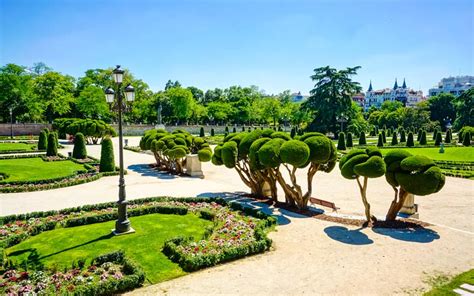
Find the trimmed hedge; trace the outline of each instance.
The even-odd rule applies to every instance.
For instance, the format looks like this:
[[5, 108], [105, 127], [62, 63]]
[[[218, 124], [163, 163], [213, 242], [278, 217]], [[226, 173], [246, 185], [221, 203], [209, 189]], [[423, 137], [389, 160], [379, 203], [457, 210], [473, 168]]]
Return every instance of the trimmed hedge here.
[[337, 150], [346, 150], [345, 135], [342, 131], [341, 133], [340, 131], [338, 139]]
[[38, 143], [38, 150], [45, 150], [47, 149], [47, 145], [48, 139], [47, 132], [44, 130], [43, 129], [40, 133]]
[[55, 133], [50, 133], [48, 136], [47, 152], [46, 153], [47, 156], [57, 156], [58, 152], [57, 151], [57, 139], [55, 135]]
[[362, 131], [360, 134], [359, 141], [359, 145], [365, 145], [367, 144], [366, 139], [365, 132]]
[[75, 135], [74, 142], [74, 146], [72, 154], [73, 157], [77, 159], [83, 159], [87, 157], [87, 153], [85, 143], [85, 139], [83, 134], [82, 133], [78, 133]]
[[112, 142], [110, 138], [104, 138], [101, 145], [101, 149], [100, 168], [100, 172], [111, 172], [115, 171], [115, 162], [114, 157], [113, 146]]

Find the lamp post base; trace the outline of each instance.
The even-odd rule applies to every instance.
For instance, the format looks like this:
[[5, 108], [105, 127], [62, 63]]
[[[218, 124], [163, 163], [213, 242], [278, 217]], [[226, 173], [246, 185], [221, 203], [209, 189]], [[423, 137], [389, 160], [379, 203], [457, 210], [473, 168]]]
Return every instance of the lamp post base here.
[[131, 228], [131, 224], [129, 220], [125, 218], [125, 220], [117, 220], [116, 219], [115, 228], [113, 231], [113, 233], [117, 235], [119, 234], [123, 234], [132, 233], [136, 231]]
[[131, 226], [128, 231], [122, 232], [117, 232], [116, 229], [112, 229], [112, 234], [116, 236], [124, 235], [129, 234], [135, 233], [135, 231]]

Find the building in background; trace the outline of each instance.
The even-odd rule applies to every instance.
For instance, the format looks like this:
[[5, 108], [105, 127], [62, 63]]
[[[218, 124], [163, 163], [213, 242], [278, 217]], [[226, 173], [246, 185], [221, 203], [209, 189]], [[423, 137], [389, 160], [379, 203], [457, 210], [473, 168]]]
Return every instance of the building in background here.
[[292, 96], [292, 101], [296, 103], [300, 103], [306, 101], [309, 96], [310, 95], [302, 95], [301, 92], [297, 92], [299, 93], [293, 93]]
[[[385, 101], [397, 101], [401, 102], [404, 106], [409, 107], [413, 107], [417, 104], [427, 99], [423, 96], [423, 92], [420, 90], [417, 91], [407, 87], [405, 79], [404, 79], [402, 86], [399, 86], [396, 78], [393, 88], [386, 88], [378, 90], [374, 90], [371, 81], [368, 89], [365, 94], [364, 103], [364, 110], [368, 110], [372, 106], [380, 108]], [[361, 99], [360, 94], [353, 97], [353, 100], [360, 104]]]
[[467, 90], [474, 86], [474, 76], [470, 76], [466, 75], [467, 76], [461, 76], [444, 78], [438, 83], [438, 87], [429, 89], [429, 96], [435, 96], [441, 93], [450, 93], [457, 97]]

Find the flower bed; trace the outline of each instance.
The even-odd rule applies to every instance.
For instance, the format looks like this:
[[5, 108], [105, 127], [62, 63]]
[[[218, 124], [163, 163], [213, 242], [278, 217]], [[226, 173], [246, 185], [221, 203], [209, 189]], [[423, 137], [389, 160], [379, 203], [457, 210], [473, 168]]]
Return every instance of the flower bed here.
[[78, 263], [76, 267], [63, 272], [51, 270], [47, 271], [20, 271], [15, 269], [11, 269], [5, 272], [0, 280], [0, 292], [5, 295], [34, 295], [38, 294], [49, 295], [109, 295], [123, 292], [131, 290], [142, 285], [144, 278], [144, 273], [140, 268], [124, 256], [123, 252], [117, 250], [117, 252], [106, 254], [93, 259], [91, 265], [86, 268], [83, 261]]

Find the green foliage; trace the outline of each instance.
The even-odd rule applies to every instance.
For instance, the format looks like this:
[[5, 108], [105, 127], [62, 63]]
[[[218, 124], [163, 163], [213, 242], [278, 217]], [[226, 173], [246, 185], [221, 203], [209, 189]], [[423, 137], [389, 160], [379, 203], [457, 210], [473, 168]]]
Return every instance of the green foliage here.
[[296, 130], [294, 127], [291, 129], [290, 136], [292, 138], [294, 138], [296, 134]]
[[260, 163], [264, 166], [268, 168], [272, 168], [277, 167], [279, 166], [281, 162], [280, 157], [280, 149], [284, 142], [286, 141], [280, 138], [275, 138], [262, 145], [258, 152], [258, 156]]
[[63, 135], [67, 134], [74, 135], [77, 133], [81, 133], [86, 137], [88, 144], [97, 144], [99, 140], [105, 137], [110, 136], [116, 136], [116, 132], [112, 127], [101, 120], [86, 119], [68, 118], [63, 118], [54, 120], [53, 126], [59, 133]]
[[72, 157], [78, 159], [83, 159], [87, 157], [87, 153], [86, 148], [84, 135], [81, 133], [76, 133], [75, 137], [74, 138], [74, 146], [72, 154]]
[[100, 168], [100, 172], [111, 172], [115, 171], [115, 164], [113, 148], [113, 144], [111, 139], [107, 137], [102, 140], [101, 149]]
[[346, 150], [345, 135], [342, 131], [341, 133], [340, 131], [338, 139], [337, 150]]
[[202, 149], [198, 151], [198, 157], [201, 162], [207, 162], [211, 160], [212, 156], [212, 151], [208, 149]]
[[417, 141], [420, 142], [422, 135], [423, 129], [419, 129], [417, 135]]
[[414, 145], [413, 133], [411, 131], [410, 133], [409, 131], [408, 136], [406, 144], [407, 147], [413, 147]]
[[285, 132], [279, 131], [277, 132], [275, 132], [270, 135], [271, 138], [280, 138], [285, 140], [289, 140], [293, 139]]
[[395, 132], [393, 132], [392, 137], [391, 145], [396, 145], [398, 144], [397, 133]]
[[419, 142], [420, 145], [427, 145], [427, 138], [426, 131], [422, 130], [421, 131], [421, 136]]
[[381, 133], [379, 133], [377, 145], [377, 147], [383, 147], [383, 142], [384, 144], [383, 140], [383, 137]]
[[387, 143], [386, 138], [386, 131], [384, 128], [381, 133], [383, 142], [384, 144]]
[[203, 137], [205, 136], [204, 127], [201, 127], [200, 130], [200, 135], [198, 136]]
[[46, 155], [49, 156], [57, 156], [57, 139], [55, 135], [55, 133], [50, 133], [48, 136], [48, 142]]
[[442, 136], [441, 132], [439, 132], [436, 134], [435, 145], [436, 146], [440, 146], [440, 145], [442, 141]]
[[341, 171], [341, 175], [345, 178], [350, 179], [354, 179], [358, 176], [362, 176], [370, 178], [374, 178], [379, 177], [384, 175], [386, 170], [385, 164], [382, 159], [380, 151], [376, 148], [372, 147], [367, 149], [354, 149], [350, 152], [341, 158], [339, 163], [339, 167]]
[[470, 146], [471, 137], [471, 133], [469, 132], [464, 132], [463, 135], [463, 145], [466, 146]]
[[447, 129], [446, 132], [445, 139], [445, 143], [451, 143], [452, 139], [452, 133], [451, 129]]
[[281, 145], [280, 150], [280, 157], [282, 162], [290, 164], [296, 167], [300, 167], [306, 164], [309, 158], [310, 154], [310, 149], [308, 145], [304, 142], [296, 140], [289, 140]]
[[434, 129], [433, 134], [433, 140], [436, 140], [436, 137], [438, 133], [438, 130], [436, 129]]
[[233, 141], [230, 141], [223, 144], [221, 150], [221, 156], [223, 164], [228, 168], [234, 168], [237, 161], [238, 152], [237, 143]]
[[354, 147], [353, 146], [353, 141], [352, 134], [353, 133], [349, 132], [347, 134], [346, 146], [350, 148]]
[[47, 148], [48, 139], [48, 135], [46, 131], [42, 130], [40, 133], [38, 143], [38, 150], [46, 150]]
[[359, 145], [365, 145], [367, 144], [366, 139], [365, 133], [363, 130], [360, 134], [359, 139]]
[[211, 128], [211, 132], [210, 133], [211, 137], [214, 137], [215, 135], [215, 133], [214, 128]]
[[406, 136], [405, 131], [403, 128], [400, 132], [400, 143], [405, 143], [406, 141]]

